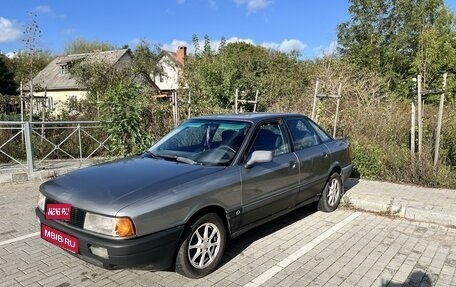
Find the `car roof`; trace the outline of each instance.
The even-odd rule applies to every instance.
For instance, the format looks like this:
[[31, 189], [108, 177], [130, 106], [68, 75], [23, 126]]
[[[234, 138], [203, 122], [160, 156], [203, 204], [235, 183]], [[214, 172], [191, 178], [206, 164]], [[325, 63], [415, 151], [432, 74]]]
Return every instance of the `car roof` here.
[[244, 121], [255, 122], [282, 117], [295, 117], [297, 116], [302, 117], [305, 115], [294, 113], [241, 113], [237, 114], [224, 114], [210, 115], [195, 117], [191, 119], [208, 119], [221, 120], [225, 120]]

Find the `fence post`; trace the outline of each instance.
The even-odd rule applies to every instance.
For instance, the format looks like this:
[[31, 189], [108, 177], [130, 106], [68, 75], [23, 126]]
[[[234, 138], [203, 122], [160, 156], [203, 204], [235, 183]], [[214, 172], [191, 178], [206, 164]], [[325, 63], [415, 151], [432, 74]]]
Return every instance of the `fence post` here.
[[418, 119], [417, 117], [418, 123], [418, 159], [421, 165], [422, 145], [422, 136], [423, 132], [422, 123], [422, 114], [423, 110], [422, 105], [422, 76], [418, 74], [417, 81], [417, 85], [418, 101], [417, 106], [418, 112], [417, 113]]
[[443, 113], [444, 105], [445, 95], [447, 80], [447, 73], [444, 73], [443, 78], [443, 85], [442, 94], [441, 94], [439, 107], [438, 120], [437, 126], [435, 143], [434, 160], [434, 168], [436, 171], [438, 162], [439, 154], [440, 136], [441, 132]]
[[313, 103], [312, 110], [311, 118], [314, 122], [316, 117], [317, 103], [317, 98], [319, 86], [319, 80], [316, 80], [316, 84], [315, 87]]
[[34, 168], [33, 152], [32, 141], [32, 136], [31, 123], [29, 122], [23, 122], [24, 128], [23, 132], [25, 133], [25, 142], [27, 161], [27, 166], [28, 172], [33, 172]]
[[81, 133], [81, 128], [80, 124], [77, 125], [78, 135], [79, 147], [80, 159], [82, 159], [82, 148]]

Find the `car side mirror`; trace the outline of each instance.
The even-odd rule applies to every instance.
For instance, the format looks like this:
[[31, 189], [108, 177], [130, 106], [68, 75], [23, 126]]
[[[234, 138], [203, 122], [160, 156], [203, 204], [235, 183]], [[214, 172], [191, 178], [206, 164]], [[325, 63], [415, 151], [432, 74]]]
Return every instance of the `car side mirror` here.
[[272, 151], [265, 151], [257, 150], [259, 151], [254, 151], [245, 165], [245, 168], [249, 168], [253, 166], [256, 163], [260, 163], [271, 162], [272, 160]]

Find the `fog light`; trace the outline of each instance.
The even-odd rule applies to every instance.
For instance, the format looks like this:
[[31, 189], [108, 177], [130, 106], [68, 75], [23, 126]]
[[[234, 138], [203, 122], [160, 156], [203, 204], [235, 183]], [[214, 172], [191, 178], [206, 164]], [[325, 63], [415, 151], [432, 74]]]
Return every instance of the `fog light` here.
[[108, 252], [106, 248], [90, 246], [89, 248], [91, 252], [91, 253], [95, 255], [103, 258], [108, 259]]

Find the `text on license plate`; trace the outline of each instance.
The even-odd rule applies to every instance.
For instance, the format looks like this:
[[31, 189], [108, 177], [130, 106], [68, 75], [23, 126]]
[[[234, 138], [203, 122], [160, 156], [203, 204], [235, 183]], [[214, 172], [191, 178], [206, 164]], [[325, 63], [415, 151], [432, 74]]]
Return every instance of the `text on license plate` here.
[[41, 226], [41, 238], [58, 246], [69, 251], [74, 253], [78, 253], [79, 249], [79, 244], [78, 239], [74, 237], [62, 232], [43, 224]]

